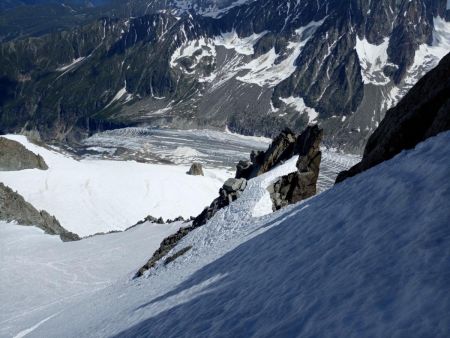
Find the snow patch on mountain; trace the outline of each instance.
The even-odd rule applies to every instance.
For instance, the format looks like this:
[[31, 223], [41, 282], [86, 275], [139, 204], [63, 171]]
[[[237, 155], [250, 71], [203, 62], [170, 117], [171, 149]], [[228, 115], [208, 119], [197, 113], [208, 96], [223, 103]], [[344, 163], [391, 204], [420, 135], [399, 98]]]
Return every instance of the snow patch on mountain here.
[[215, 58], [216, 52], [214, 47], [211, 43], [211, 40], [202, 37], [201, 39], [189, 41], [181, 46], [177, 48], [171, 57], [170, 64], [172, 68], [176, 67], [176, 61], [177, 61], [185, 57], [191, 58], [194, 57], [195, 61], [192, 67], [193, 69], [197, 65], [202, 58], [209, 56]]
[[194, 58], [194, 65], [190, 66], [194, 69], [201, 59], [207, 56], [214, 58], [216, 57], [216, 47], [221, 46], [230, 50], [235, 50], [238, 54], [245, 55], [254, 55], [254, 44], [263, 36], [267, 33], [267, 31], [257, 34], [255, 33], [247, 37], [240, 38], [234, 29], [233, 31], [223, 33], [220, 35], [213, 38], [208, 38], [202, 37], [199, 39], [188, 41], [183, 44], [175, 50], [171, 57], [170, 64], [172, 68], [176, 67], [177, 61], [183, 58]]
[[220, 35], [215, 37], [214, 42], [215, 45], [224, 47], [227, 49], [234, 49], [238, 54], [247, 55], [254, 55], [254, 46], [257, 41], [267, 33], [267, 31], [264, 31], [258, 34], [254, 33], [247, 37], [242, 37], [244, 38], [239, 37], [235, 30], [234, 31], [223, 33]]
[[436, 67], [439, 62], [446, 54], [450, 52], [450, 23], [438, 16], [433, 19], [434, 24], [433, 35], [433, 40], [430, 46], [425, 43], [419, 46], [418, 50], [416, 50], [413, 63], [408, 70], [405, 78], [399, 86], [392, 86], [384, 96], [384, 99], [382, 103], [382, 109], [386, 110], [392, 107], [399, 102], [402, 97], [416, 84], [418, 80], [434, 67]]
[[118, 101], [123, 98], [123, 103], [126, 103], [133, 99], [133, 94], [129, 93], [128, 92], [126, 86], [126, 80], [124, 86], [124, 87], [120, 89], [109, 103], [104, 107], [105, 109], [111, 106], [114, 102]]
[[208, 17], [218, 18], [236, 6], [240, 6], [254, 1], [256, 0], [213, 0], [200, 5], [191, 0], [175, 0], [175, 5], [178, 9], [183, 11], [194, 10], [198, 14]]
[[292, 75], [296, 71], [297, 67], [295, 63], [301, 53], [303, 48], [319, 26], [325, 21], [323, 20], [317, 22], [313, 21], [307, 25], [296, 30], [294, 39], [290, 41], [287, 47], [287, 55], [280, 55], [275, 52], [275, 47], [265, 54], [240, 67], [241, 70], [248, 70], [248, 73], [242, 76], [237, 77], [237, 80], [247, 83], [254, 84], [262, 87], [265, 86], [274, 87]]
[[420, 45], [418, 50], [416, 51], [413, 64], [410, 68], [404, 82], [410, 88], [428, 71], [436, 66], [443, 57], [450, 52], [450, 22], [448, 22], [444, 19], [438, 16], [433, 19], [434, 24], [433, 35], [433, 40], [431, 45], [425, 44]]
[[85, 59], [85, 57], [81, 57], [74, 59], [72, 62], [66, 65], [62, 66], [56, 69], [58, 70], [56, 71], [63, 72], [71, 68]]
[[358, 55], [361, 67], [361, 74], [363, 78], [363, 82], [367, 84], [370, 83], [377, 85], [385, 85], [390, 82], [389, 78], [383, 74], [383, 69], [388, 63], [388, 56], [387, 51], [389, 44], [389, 38], [385, 38], [383, 42], [379, 45], [375, 45], [368, 42], [366, 38], [360, 39], [357, 35], [355, 49]]
[[291, 97], [293, 96], [286, 98], [280, 98], [280, 100], [289, 106], [294, 107], [295, 110], [301, 113], [305, 113], [308, 115], [309, 123], [312, 123], [318, 119], [319, 113], [313, 108], [308, 107], [305, 103], [303, 98], [299, 97]]

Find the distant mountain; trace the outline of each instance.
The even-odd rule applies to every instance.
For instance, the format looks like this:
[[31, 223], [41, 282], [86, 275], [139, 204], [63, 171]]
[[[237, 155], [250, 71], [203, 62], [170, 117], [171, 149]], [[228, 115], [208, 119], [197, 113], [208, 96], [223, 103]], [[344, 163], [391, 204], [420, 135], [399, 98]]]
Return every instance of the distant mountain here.
[[[13, 40], [0, 46], [0, 85], [5, 88], [0, 98], [0, 130], [38, 129], [45, 138], [65, 139], [103, 128], [141, 124], [182, 128], [229, 128], [239, 133], [274, 135], [287, 125], [298, 132], [309, 123], [320, 122], [325, 130], [325, 144], [346, 150], [360, 151], [371, 133], [378, 125], [387, 109], [394, 105], [423, 74], [435, 66], [450, 49], [450, 12], [443, 0], [395, 0], [309, 1], [283, 0], [193, 1], [149, 1], [133, 0], [122, 4], [120, 15], [97, 20], [81, 27], [32, 39]], [[142, 13], [147, 15], [125, 18], [126, 11], [133, 14]]]
[[103, 5], [111, 0], [5, 0], [0, 3], [0, 9], [8, 9], [17, 7], [22, 6], [39, 5], [56, 4], [75, 5], [94, 6]]

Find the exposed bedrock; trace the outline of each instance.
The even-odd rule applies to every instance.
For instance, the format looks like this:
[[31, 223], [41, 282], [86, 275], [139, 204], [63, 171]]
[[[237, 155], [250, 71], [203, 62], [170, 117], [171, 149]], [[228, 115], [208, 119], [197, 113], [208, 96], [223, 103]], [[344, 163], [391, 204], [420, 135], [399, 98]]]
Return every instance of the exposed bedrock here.
[[29, 203], [20, 195], [2, 183], [0, 183], [0, 219], [8, 222], [15, 221], [20, 225], [35, 226], [45, 231], [45, 233], [52, 235], [59, 235], [62, 241], [73, 241], [80, 240], [79, 236], [64, 229], [60, 224], [56, 218], [44, 210], [40, 211], [38, 210]]
[[341, 172], [336, 179], [336, 184], [371, 168], [376, 165], [392, 158], [403, 150], [414, 148], [417, 144], [432, 136], [450, 129], [450, 53], [441, 60], [438, 66], [423, 77], [396, 106], [388, 111], [384, 119], [368, 140], [362, 160], [347, 171]]
[[323, 136], [323, 130], [316, 126], [309, 126], [296, 140], [294, 150], [294, 154], [299, 156], [296, 164], [297, 168], [296, 172], [284, 176], [268, 187], [273, 204], [273, 209], [278, 210], [288, 205], [293, 204], [315, 195], [317, 190], [317, 183], [321, 160], [321, 155], [320, 146]]
[[48, 167], [43, 158], [39, 154], [37, 155], [27, 149], [20, 143], [0, 136], [0, 171], [14, 171], [28, 169], [36, 169], [47, 170]]

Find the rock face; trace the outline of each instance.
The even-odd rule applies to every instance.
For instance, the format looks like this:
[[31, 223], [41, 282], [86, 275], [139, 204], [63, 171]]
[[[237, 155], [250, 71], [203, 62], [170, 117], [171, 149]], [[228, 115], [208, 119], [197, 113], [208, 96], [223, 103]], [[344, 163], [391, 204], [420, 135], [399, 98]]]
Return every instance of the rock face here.
[[296, 142], [296, 136], [290, 129], [286, 128], [274, 139], [266, 152], [258, 151], [253, 151], [250, 156], [251, 161], [240, 161], [237, 166], [236, 178], [240, 178], [251, 179], [269, 171], [277, 165], [287, 160], [293, 156]]
[[6, 138], [0, 137], [0, 171], [14, 171], [28, 169], [36, 169], [47, 170], [48, 167], [43, 158], [39, 155], [37, 155], [27, 149], [20, 143]]
[[199, 163], [193, 163], [190, 168], [188, 172], [187, 173], [188, 175], [199, 176], [204, 176], [202, 165]]
[[242, 178], [238, 179], [234, 178], [230, 178], [225, 182], [223, 186], [219, 191], [219, 197], [214, 200], [209, 207], [205, 208], [203, 212], [193, 220], [193, 227], [198, 227], [203, 225], [217, 213], [217, 211], [227, 206], [238, 198], [245, 189], [247, 184], [247, 180]]
[[341, 172], [336, 179], [337, 183], [364, 171], [382, 162], [392, 158], [403, 150], [414, 148], [417, 144], [434, 135], [450, 129], [450, 53], [443, 59], [436, 68], [431, 71], [418, 82], [400, 102], [397, 106], [389, 110], [378, 128], [369, 139], [365, 149], [362, 161], [347, 171]]
[[71, 241], [80, 240], [79, 236], [66, 230], [61, 226], [56, 218], [45, 211], [39, 211], [29, 203], [25, 201], [23, 197], [0, 182], [0, 219], [6, 221], [16, 221], [21, 225], [25, 225], [36, 226], [43, 230], [47, 233], [53, 235], [59, 235], [63, 241]]
[[297, 139], [295, 143], [294, 153], [300, 155], [297, 164], [297, 171], [288, 175], [282, 177], [275, 183], [268, 187], [273, 203], [273, 209], [278, 210], [288, 205], [293, 204], [310, 197], [316, 195], [316, 187], [321, 161], [321, 155], [320, 146], [323, 135], [323, 130], [316, 126], [312, 126], [307, 128]]

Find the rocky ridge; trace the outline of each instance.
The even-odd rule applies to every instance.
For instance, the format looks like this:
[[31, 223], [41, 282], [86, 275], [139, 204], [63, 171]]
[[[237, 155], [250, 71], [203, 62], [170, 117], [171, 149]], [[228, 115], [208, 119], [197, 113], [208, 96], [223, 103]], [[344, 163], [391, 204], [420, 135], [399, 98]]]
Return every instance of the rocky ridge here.
[[9, 222], [14, 221], [21, 225], [36, 226], [45, 231], [45, 233], [52, 235], [59, 235], [59, 236], [63, 242], [80, 240], [79, 236], [64, 229], [55, 217], [43, 210], [39, 211], [29, 203], [25, 201], [23, 197], [2, 183], [0, 183], [0, 219]]
[[[207, 223], [217, 212], [239, 198], [247, 185], [247, 180], [262, 175], [295, 155], [300, 155], [297, 165], [298, 169], [297, 175], [292, 176], [297, 179], [286, 182], [282, 179], [282, 189], [276, 193], [275, 201], [280, 201], [280, 207], [311, 196], [315, 194], [321, 155], [320, 148], [323, 132], [318, 126], [309, 126], [301, 135], [297, 136], [289, 129], [284, 130], [272, 143], [265, 152], [252, 152], [250, 157], [252, 161], [248, 163], [247, 171], [242, 169], [243, 162], [239, 162], [237, 166], [236, 177], [228, 179], [219, 190], [219, 196], [194, 219], [191, 225], [182, 228], [176, 233], [164, 239], [159, 248], [144, 266], [135, 274], [135, 278], [141, 277], [147, 271], [155, 267], [161, 259], [165, 257], [179, 242], [183, 238], [191, 232]], [[181, 250], [165, 260], [166, 265], [192, 248], [188, 247]], [[294, 193], [282, 194], [286, 189]]]
[[47, 170], [48, 167], [43, 158], [38, 154], [37, 155], [27, 149], [20, 143], [0, 136], [0, 171], [14, 171], [28, 169], [34, 169]]

